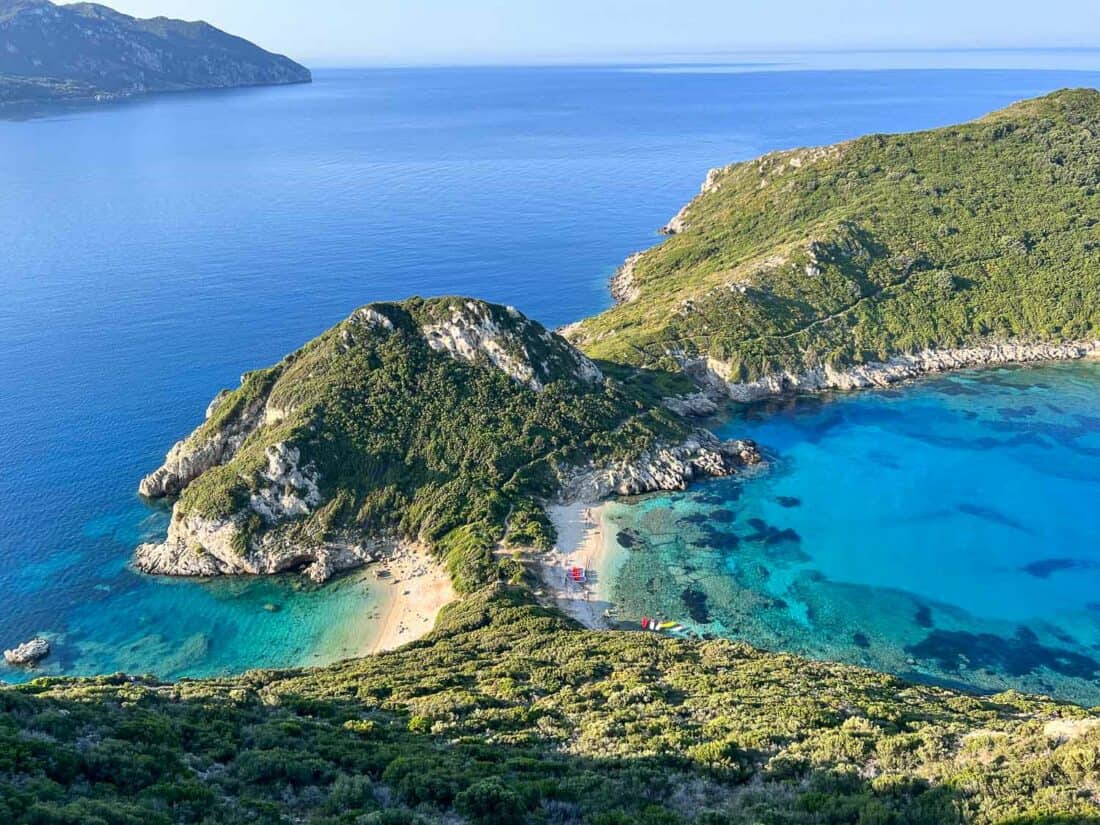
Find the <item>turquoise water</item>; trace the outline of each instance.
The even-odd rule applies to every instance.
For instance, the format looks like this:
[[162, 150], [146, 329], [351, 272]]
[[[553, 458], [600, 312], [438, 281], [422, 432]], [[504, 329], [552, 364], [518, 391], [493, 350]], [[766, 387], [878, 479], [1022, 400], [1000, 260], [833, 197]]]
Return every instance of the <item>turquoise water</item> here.
[[779, 400], [747, 407], [723, 428], [723, 435], [756, 439], [769, 453], [769, 468], [746, 478], [705, 484], [685, 495], [651, 497], [609, 509], [612, 538], [630, 547], [611, 591], [623, 618], [657, 614], [690, 622], [696, 630], [745, 640], [763, 647], [870, 666], [910, 677], [989, 690], [1015, 688], [1046, 693], [1087, 704], [1100, 704], [1100, 573], [1096, 504], [1100, 499], [1100, 363], [1079, 363], [970, 372], [928, 379], [891, 390]]
[[[120, 105], [33, 113], [33, 118], [0, 120], [0, 400], [0, 648], [41, 633], [56, 640], [50, 672], [83, 673], [123, 670], [179, 676], [325, 661], [350, 653], [377, 610], [370, 579], [352, 578], [321, 591], [299, 588], [297, 581], [171, 582], [139, 577], [125, 567], [135, 544], [165, 530], [165, 514], [138, 501], [136, 485], [198, 421], [212, 396], [247, 370], [274, 362], [366, 301], [464, 292], [513, 304], [551, 326], [572, 321], [607, 306], [606, 280], [626, 255], [660, 240], [654, 232], [696, 192], [707, 168], [782, 147], [831, 142], [869, 132], [914, 129], [969, 119], [1016, 100], [1068, 86], [1100, 86], [1100, 75], [1066, 54], [1027, 56], [1050, 69], [838, 71], [710, 65], [669, 73], [667, 67], [320, 71], [313, 86], [160, 97]], [[0, 680], [27, 676], [0, 668]]]

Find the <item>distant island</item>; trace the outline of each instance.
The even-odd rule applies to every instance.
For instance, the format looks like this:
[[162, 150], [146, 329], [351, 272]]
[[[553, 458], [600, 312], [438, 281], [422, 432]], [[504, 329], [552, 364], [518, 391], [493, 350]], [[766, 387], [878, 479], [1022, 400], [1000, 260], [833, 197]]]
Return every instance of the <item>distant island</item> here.
[[97, 4], [56, 5], [48, 0], [0, 0], [0, 105], [70, 101], [107, 101], [151, 93], [312, 82], [311, 71], [286, 57], [274, 54], [203, 22], [187, 22], [165, 18], [138, 19]]

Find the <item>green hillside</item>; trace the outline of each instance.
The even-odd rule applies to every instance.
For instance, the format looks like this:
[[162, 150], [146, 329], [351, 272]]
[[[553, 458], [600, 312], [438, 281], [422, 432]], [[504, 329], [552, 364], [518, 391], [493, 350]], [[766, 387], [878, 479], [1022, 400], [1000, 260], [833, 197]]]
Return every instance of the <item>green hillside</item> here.
[[27, 823], [331, 823], [593, 823], [601, 825], [904, 823], [921, 824], [1100, 823], [1100, 726], [1081, 709], [1010, 695], [978, 699], [853, 668], [764, 653], [732, 642], [685, 642], [648, 635], [583, 631], [529, 601], [523, 590], [496, 588], [448, 609], [432, 637], [397, 652], [304, 673], [253, 672], [238, 678], [163, 685], [118, 677], [89, 680], [46, 680], [0, 691], [0, 814], [12, 825]]
[[848, 366], [932, 347], [950, 347], [985, 339], [1079, 340], [1096, 336], [1100, 314], [1100, 91], [1074, 89], [1027, 101], [968, 124], [914, 134], [869, 136], [830, 147], [779, 152], [713, 172], [703, 193], [673, 223], [680, 232], [636, 260], [632, 282], [637, 297], [579, 325], [570, 337], [592, 356], [643, 365], [673, 367], [684, 357], [710, 357], [727, 380], [745, 382], [779, 370], [801, 371], [824, 364]]
[[[514, 310], [468, 299], [443, 298], [366, 306], [273, 367], [245, 375], [240, 387], [217, 398], [205, 423], [170, 453], [165, 465], [142, 484], [142, 492], [151, 497], [178, 496], [166, 546], [146, 548], [198, 573], [267, 573], [299, 568], [320, 558], [338, 566], [345, 548], [386, 536], [422, 542], [445, 557], [457, 588], [470, 589], [497, 577], [491, 550], [505, 537], [513, 545], [546, 547], [554, 536], [542, 506], [576, 468], [636, 456], [662, 439], [682, 440], [690, 431], [676, 416], [657, 405], [652, 391], [610, 380], [565, 341]], [[172, 572], [144, 562], [150, 572]]]

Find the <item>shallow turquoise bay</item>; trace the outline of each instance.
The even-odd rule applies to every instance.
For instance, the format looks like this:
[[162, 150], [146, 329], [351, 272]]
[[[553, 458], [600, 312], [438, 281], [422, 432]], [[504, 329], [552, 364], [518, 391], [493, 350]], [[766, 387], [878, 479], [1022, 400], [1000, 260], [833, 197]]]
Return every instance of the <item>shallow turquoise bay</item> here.
[[1097, 503], [1100, 499], [1100, 363], [1077, 363], [968, 372], [928, 379], [890, 390], [780, 400], [747, 407], [723, 427], [724, 436], [755, 438], [769, 454], [769, 468], [748, 478], [705, 484], [688, 493], [617, 504], [608, 513], [612, 539], [630, 547], [611, 590], [624, 619], [651, 614], [688, 621], [694, 628], [766, 647], [870, 666], [911, 677], [987, 690], [1017, 688], [1100, 705], [1100, 548], [1096, 543]]

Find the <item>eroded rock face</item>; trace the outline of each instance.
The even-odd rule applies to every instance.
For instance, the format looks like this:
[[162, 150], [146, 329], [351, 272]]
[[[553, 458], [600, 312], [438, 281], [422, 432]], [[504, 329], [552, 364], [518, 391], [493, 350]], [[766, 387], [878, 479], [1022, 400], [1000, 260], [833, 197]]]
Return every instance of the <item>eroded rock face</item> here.
[[627, 303], [636, 299], [640, 293], [634, 279], [636, 265], [644, 253], [639, 252], [629, 256], [612, 278], [610, 284], [610, 291], [613, 298], [619, 304]]
[[690, 210], [698, 198], [716, 191], [721, 187], [721, 181], [723, 177], [732, 167], [728, 166], [710, 169], [700, 189], [699, 195], [685, 206], [660, 230], [663, 235], [675, 235], [683, 233], [688, 227], [688, 218]]
[[[159, 468], [141, 481], [138, 493], [149, 498], [161, 498], [177, 495], [192, 481], [209, 469], [229, 461], [252, 432], [270, 416], [265, 416], [268, 397], [264, 396], [254, 400], [236, 417], [214, 431], [200, 435], [200, 431], [174, 445]], [[227, 394], [223, 391], [216, 396], [207, 410], [207, 419], [211, 417], [225, 400]]]
[[720, 406], [711, 395], [704, 391], [697, 393], [665, 399], [663, 403], [665, 407], [684, 417], [696, 417], [703, 418], [717, 415]]
[[306, 543], [276, 531], [264, 533], [257, 546], [238, 550], [235, 540], [239, 525], [233, 521], [218, 522], [192, 517], [173, 522], [165, 543], [140, 545], [135, 554], [134, 567], [147, 574], [180, 577], [214, 577], [226, 575], [269, 575], [286, 572], [298, 572], [315, 582], [322, 583], [339, 573], [355, 569], [380, 559], [392, 544], [382, 539], [343, 543], [329, 541], [321, 544]]
[[[563, 370], [576, 379], [589, 383], [600, 382], [604, 377], [596, 365], [565, 341], [546, 330], [533, 331], [534, 325], [514, 309], [508, 307], [509, 318], [496, 318], [487, 305], [470, 301], [453, 306], [449, 318], [421, 326], [421, 331], [430, 348], [471, 364], [489, 363], [535, 391], [540, 391]], [[530, 342], [536, 339], [541, 346], [535, 351]]]
[[898, 355], [885, 362], [873, 362], [840, 370], [824, 365], [799, 373], [787, 372], [775, 373], [752, 382], [730, 382], [727, 365], [713, 359], [683, 359], [685, 372], [711, 391], [720, 391], [736, 402], [748, 402], [781, 394], [830, 390], [849, 390], [887, 386], [924, 375], [958, 369], [1009, 364], [1022, 364], [1061, 360], [1073, 360], [1100, 355], [1100, 340], [1062, 344], [992, 343], [950, 350], [927, 350], [913, 354]]
[[747, 440], [722, 441], [706, 430], [697, 430], [681, 444], [657, 446], [633, 461], [616, 463], [603, 468], [590, 468], [567, 483], [563, 490], [563, 499], [599, 501], [616, 495], [627, 496], [655, 492], [684, 490], [693, 482], [709, 478], [727, 477], [746, 467], [761, 464], [762, 457], [755, 443]]
[[48, 640], [37, 638], [21, 644], [14, 648], [3, 652], [5, 660], [10, 664], [16, 666], [29, 666], [37, 663], [49, 655], [50, 647]]
[[307, 515], [321, 503], [322, 498], [318, 485], [318, 474], [314, 465], [299, 468], [301, 457], [299, 448], [284, 443], [269, 446], [265, 452], [269, 467], [260, 475], [266, 483], [250, 497], [250, 508], [270, 523], [274, 523], [284, 519]]
[[247, 506], [227, 518], [216, 519], [174, 510], [166, 541], [159, 544], [143, 544], [135, 553], [135, 567], [148, 574], [204, 577], [238, 574], [268, 574], [300, 569], [313, 580], [324, 581], [335, 573], [369, 562], [373, 549], [364, 545], [314, 544], [298, 538], [292, 539], [277, 530], [266, 531], [258, 542], [251, 538], [246, 524], [256, 515], [272, 528], [290, 519], [310, 514], [322, 501], [317, 470], [311, 463], [302, 467], [299, 447], [281, 442], [266, 448], [267, 467], [258, 475], [262, 483], [251, 495]]

